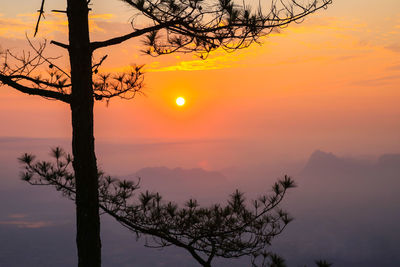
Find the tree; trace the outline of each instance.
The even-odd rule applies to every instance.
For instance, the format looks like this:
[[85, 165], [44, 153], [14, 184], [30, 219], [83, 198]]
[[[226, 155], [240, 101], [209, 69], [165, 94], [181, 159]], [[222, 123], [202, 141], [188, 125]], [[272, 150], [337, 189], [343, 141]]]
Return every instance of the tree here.
[[330, 267], [334, 264], [330, 263], [329, 263], [325, 260], [317, 260], [316, 262], [315, 260], [315, 264], [319, 267]]
[[[54, 58], [49, 58], [44, 55], [45, 43], [37, 47], [30, 43], [36, 53], [19, 56], [7, 50], [3, 54], [3, 62], [0, 72], [0, 82], [23, 93], [40, 96], [64, 102], [70, 106], [72, 122], [72, 141], [73, 165], [76, 188], [76, 198], [77, 242], [79, 266], [101, 266], [101, 247], [100, 236], [98, 176], [93, 129], [93, 109], [95, 100], [108, 100], [115, 97], [131, 98], [142, 89], [142, 73], [140, 67], [133, 67], [132, 71], [119, 75], [100, 73], [98, 69], [106, 58], [101, 58], [96, 64], [92, 60], [94, 51], [124, 42], [137, 37], [145, 37], [145, 53], [153, 56], [178, 52], [198, 52], [203, 59], [213, 50], [220, 48], [230, 51], [246, 47], [255, 42], [259, 42], [259, 38], [280, 27], [284, 27], [293, 22], [300, 22], [310, 14], [329, 5], [333, 0], [310, 0], [309, 4], [300, 3], [296, 0], [272, 0], [268, 9], [263, 6], [253, 10], [245, 3], [237, 3], [232, 0], [207, 1], [201, 0], [121, 0], [138, 13], [142, 19], [141, 24], [145, 27], [137, 27], [132, 22], [132, 33], [102, 41], [90, 41], [88, 17], [91, 0], [66, 0], [66, 10], [56, 11], [67, 14], [69, 44], [54, 41], [50, 43], [68, 51], [69, 59], [69, 72], [53, 62]], [[35, 32], [39, 31], [40, 21], [44, 13], [45, 0], [42, 0]], [[46, 78], [40, 72], [40, 68], [47, 65], [49, 69]]]
[[[154, 248], [166, 247], [173, 245], [187, 251], [201, 266], [210, 267], [213, 259], [217, 257], [230, 258], [236, 258], [244, 256], [251, 256], [251, 266], [273, 267], [286, 266], [284, 258], [267, 250], [273, 238], [280, 234], [292, 220], [288, 213], [278, 207], [289, 189], [296, 186], [290, 176], [285, 176], [273, 185], [271, 192], [261, 196], [248, 205], [242, 193], [237, 190], [232, 194], [226, 206], [215, 204], [208, 207], [200, 207], [196, 200], [190, 198], [182, 208], [171, 202], [165, 202], [158, 193], [142, 192], [138, 194], [139, 182], [135, 183], [131, 181], [120, 180], [99, 172], [99, 206], [104, 214], [108, 214], [139, 237], [143, 236], [150, 237], [152, 243], [146, 242], [146, 246]], [[54, 187], [69, 199], [76, 200], [76, 185], [74, 175], [70, 168], [72, 157], [59, 148], [54, 148], [51, 153], [55, 160], [54, 162], [40, 161], [35, 161], [35, 156], [26, 153], [18, 159], [25, 166], [20, 178], [33, 185], [46, 185]], [[333, 265], [323, 260], [317, 260], [315, 265], [323, 267]]]
[[[210, 267], [214, 257], [235, 258], [246, 256], [252, 256], [252, 266], [267, 266], [268, 259], [277, 266], [281, 266], [284, 262], [282, 258], [267, 251], [272, 239], [281, 233], [292, 219], [279, 205], [289, 189], [295, 186], [291, 177], [285, 176], [273, 185], [271, 192], [261, 196], [248, 205], [242, 193], [237, 190], [233, 193], [225, 206], [215, 204], [208, 207], [200, 207], [196, 200], [190, 198], [182, 208], [171, 202], [165, 202], [158, 193], [151, 193], [147, 191], [137, 194], [139, 183], [116, 179], [99, 172], [99, 206], [103, 213], [108, 214], [139, 237], [143, 235], [150, 237], [151, 242], [146, 245], [150, 247], [164, 247], [172, 245], [179, 247], [187, 251], [201, 266]], [[72, 200], [76, 200], [76, 180], [70, 168], [73, 157], [59, 148], [54, 148], [52, 152], [55, 162], [35, 161], [35, 156], [26, 153], [18, 159], [24, 165], [23, 180], [33, 185], [48, 185], [53, 186], [65, 196]], [[256, 261], [261, 258], [261, 263]]]

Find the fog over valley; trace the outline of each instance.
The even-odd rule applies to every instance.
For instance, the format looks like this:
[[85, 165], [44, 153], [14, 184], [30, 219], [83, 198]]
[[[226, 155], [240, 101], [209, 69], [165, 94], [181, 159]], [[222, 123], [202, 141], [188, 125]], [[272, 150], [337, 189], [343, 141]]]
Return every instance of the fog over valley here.
[[[390, 154], [353, 157], [341, 156], [326, 151], [316, 150], [304, 159], [290, 159], [254, 164], [226, 165], [214, 170], [212, 159], [201, 162], [193, 149], [194, 143], [160, 143], [133, 145], [136, 151], [131, 150], [132, 155], [150, 147], [159, 157], [170, 152], [170, 164], [159, 165], [157, 160], [144, 164], [144, 159], [129, 164], [128, 148], [120, 153], [121, 163], [106, 164], [108, 144], [98, 143], [99, 161], [104, 171], [112, 175], [115, 169], [119, 178], [140, 182], [140, 191], [159, 191], [165, 201], [183, 203], [190, 198], [196, 198], [201, 205], [226, 202], [230, 194], [237, 188], [244, 192], [248, 201], [270, 190], [274, 181], [286, 174], [291, 175], [298, 186], [289, 190], [283, 205], [295, 219], [280, 236], [273, 240], [271, 250], [286, 258], [290, 266], [312, 266], [315, 259], [326, 259], [338, 266], [398, 266], [400, 262], [400, 234], [397, 229], [400, 222], [400, 197], [397, 193], [400, 186], [400, 154]], [[70, 266], [76, 263], [74, 243], [74, 207], [73, 202], [64, 198], [52, 188], [30, 186], [18, 178], [20, 170], [16, 158], [26, 151], [37, 154], [39, 159], [49, 159], [49, 148], [57, 145], [68, 146], [68, 140], [42, 139], [0, 138], [0, 192], [0, 239], [0, 266]], [[143, 247], [144, 237], [136, 242], [135, 235], [122, 227], [106, 215], [102, 215], [103, 258], [104, 266], [176, 266], [197, 266], [187, 252], [176, 248], [154, 249]], [[217, 260], [217, 266], [249, 266], [249, 259], [244, 258], [237, 260]], [[192, 149], [193, 157], [189, 156], [182, 166], [174, 165], [174, 153]], [[222, 146], [217, 141], [203, 143], [199, 146]], [[141, 158], [134, 155], [129, 158]], [[163, 161], [168, 163], [168, 157]]]

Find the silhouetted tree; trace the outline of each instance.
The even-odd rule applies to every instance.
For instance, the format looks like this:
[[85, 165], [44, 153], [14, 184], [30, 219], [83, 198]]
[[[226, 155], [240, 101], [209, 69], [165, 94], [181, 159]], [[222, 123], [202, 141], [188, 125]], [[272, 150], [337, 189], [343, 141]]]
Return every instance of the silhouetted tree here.
[[[98, 69], [106, 58], [106, 55], [96, 62], [92, 60], [94, 50], [115, 45], [136, 37], [145, 37], [144, 52], [153, 56], [178, 52], [198, 52], [203, 59], [211, 51], [220, 47], [229, 51], [246, 47], [255, 42], [262, 36], [269, 34], [273, 29], [286, 26], [292, 22], [300, 22], [308, 15], [330, 4], [332, 0], [311, 0], [307, 3], [290, 0], [271, 1], [269, 6], [264, 5], [252, 10], [247, 4], [241, 1], [237, 3], [232, 0], [207, 1], [201, 0], [121, 0], [134, 10], [141, 19], [141, 25], [149, 25], [144, 27], [139, 27], [134, 23], [138, 20], [132, 20], [132, 33], [102, 41], [90, 41], [88, 17], [91, 0], [66, 0], [66, 10], [56, 10], [67, 15], [69, 43], [65, 44], [55, 40], [50, 43], [68, 51], [69, 59], [69, 71], [56, 65], [53, 58], [49, 58], [44, 55], [45, 43], [36, 47], [30, 42], [35, 54], [25, 53], [17, 55], [7, 50], [3, 52], [0, 73], [0, 82], [24, 93], [61, 101], [66, 103], [71, 107], [73, 165], [75, 181], [76, 195], [77, 241], [79, 266], [89, 266], [93, 267], [101, 265], [101, 247], [100, 236], [98, 174], [95, 152], [93, 129], [93, 114], [94, 100], [108, 100], [113, 97], [131, 98], [142, 89], [142, 73], [140, 67], [134, 67], [129, 73], [115, 74], [100, 73]], [[44, 13], [45, 0], [42, 0], [35, 32], [39, 29], [40, 21]], [[48, 74], [43, 74], [39, 69], [43, 66], [48, 66]]]
[[[196, 200], [190, 198], [182, 208], [171, 202], [165, 202], [158, 193], [138, 192], [139, 184], [131, 181], [115, 179], [99, 171], [99, 206], [103, 214], [108, 214], [139, 237], [144, 236], [150, 238], [150, 242], [146, 238], [146, 246], [153, 248], [167, 247], [172, 245], [185, 249], [201, 266], [211, 266], [212, 261], [215, 257], [234, 258], [245, 256], [251, 256], [251, 265], [255, 267], [286, 267], [285, 260], [277, 254], [269, 252], [268, 248], [273, 238], [281, 233], [292, 219], [288, 214], [279, 207], [288, 189], [295, 187], [294, 182], [289, 176], [285, 176], [274, 184], [270, 192], [247, 204], [242, 193], [237, 190], [233, 193], [225, 206], [215, 204], [208, 207], [200, 207]], [[55, 148], [50, 152], [55, 161], [37, 161], [33, 155], [25, 154], [19, 158], [24, 168], [20, 178], [32, 185], [46, 185], [53, 186], [66, 197], [72, 200], [76, 200], [76, 184], [74, 175], [71, 169], [72, 157], [59, 148]], [[315, 262], [318, 267], [328, 267], [332, 265], [323, 260], [319, 260]]]
[[285, 260], [277, 254], [268, 252], [265, 250], [259, 253], [257, 252], [251, 256], [251, 266], [254, 267], [286, 267]]
[[315, 264], [319, 267], [330, 267], [334, 264], [330, 263], [329, 263], [325, 260], [317, 260], [316, 262], [315, 260]]
[[[273, 185], [271, 193], [264, 195], [253, 201], [250, 205], [246, 205], [243, 194], [237, 190], [233, 193], [225, 206], [217, 204], [207, 207], [200, 207], [195, 199], [189, 199], [182, 208], [171, 202], [165, 202], [158, 193], [138, 192], [138, 184], [131, 181], [119, 180], [99, 172], [99, 205], [102, 211], [115, 219], [138, 236], [145, 235], [151, 238], [152, 242], [146, 245], [152, 247], [164, 247], [172, 245], [185, 249], [203, 266], [211, 266], [211, 262], [215, 257], [236, 258], [243, 256], [253, 256], [253, 266], [260, 255], [268, 255], [274, 263], [282, 262], [279, 257], [266, 251], [272, 239], [281, 233], [292, 219], [286, 212], [278, 207], [285, 196], [287, 189], [294, 187], [294, 181], [287, 176]], [[70, 166], [73, 161], [72, 156], [57, 148], [51, 151], [56, 162], [36, 161], [34, 156], [26, 154], [19, 159], [24, 165], [22, 179], [33, 185], [52, 185], [65, 196], [73, 200], [76, 200], [76, 180]]]

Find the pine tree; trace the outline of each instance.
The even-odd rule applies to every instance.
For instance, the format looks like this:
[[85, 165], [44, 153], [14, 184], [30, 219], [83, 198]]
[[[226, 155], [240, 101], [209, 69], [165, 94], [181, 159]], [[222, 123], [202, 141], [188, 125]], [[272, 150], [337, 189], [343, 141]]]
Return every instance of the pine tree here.
[[[116, 45], [134, 38], [144, 38], [144, 52], [153, 56], [178, 52], [196, 52], [204, 59], [212, 50], [219, 48], [231, 51], [247, 47], [275, 29], [286, 26], [293, 22], [300, 22], [307, 16], [316, 11], [327, 7], [333, 0], [312, 0], [305, 4], [294, 0], [278, 1], [272, 0], [267, 10], [260, 6], [253, 10], [246, 3], [229, 0], [208, 1], [202, 0], [120, 0], [141, 16], [149, 26], [141, 28], [133, 28], [131, 33], [102, 41], [91, 41], [89, 34], [89, 16], [91, 0], [66, 0], [66, 10], [56, 10], [67, 15], [68, 23], [68, 44], [52, 40], [51, 44], [67, 50], [69, 57], [69, 68], [64, 68], [56, 65], [53, 60], [44, 54], [46, 42], [37, 47], [30, 43], [35, 54], [25, 53], [19, 56], [7, 50], [2, 53], [2, 63], [0, 71], [0, 83], [13, 88], [23, 93], [61, 101], [69, 105], [71, 110], [73, 167], [76, 190], [77, 245], [79, 266], [101, 266], [101, 252], [99, 206], [99, 177], [96, 160], [93, 127], [93, 113], [94, 101], [108, 100], [114, 97], [131, 98], [141, 91], [143, 74], [140, 67], [133, 67], [131, 71], [121, 75], [115, 75], [99, 72], [99, 68], [105, 59], [105, 56], [96, 62], [92, 60], [94, 51]], [[40, 31], [40, 22], [44, 14], [45, 0], [42, 0], [35, 32]], [[40, 69], [48, 66], [47, 77], [43, 75]]]

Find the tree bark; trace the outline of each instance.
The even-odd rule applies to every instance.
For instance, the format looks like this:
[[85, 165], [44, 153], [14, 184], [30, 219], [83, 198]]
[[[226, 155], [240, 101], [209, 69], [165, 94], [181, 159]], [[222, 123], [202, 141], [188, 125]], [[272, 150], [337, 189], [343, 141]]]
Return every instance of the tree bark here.
[[93, 108], [94, 104], [92, 82], [92, 53], [90, 47], [90, 43], [88, 21], [88, 11], [87, 0], [67, 0], [67, 9], [69, 33], [69, 50], [71, 73], [71, 80], [72, 84], [71, 99], [72, 127], [73, 131], [72, 138], [72, 149], [74, 158], [73, 165], [76, 182], [76, 209], [77, 231], [76, 239], [78, 251], [78, 266], [83, 267], [97, 267], [101, 266], [101, 252], [100, 229], [99, 207], [98, 192], [98, 174], [95, 154], [93, 124]]

